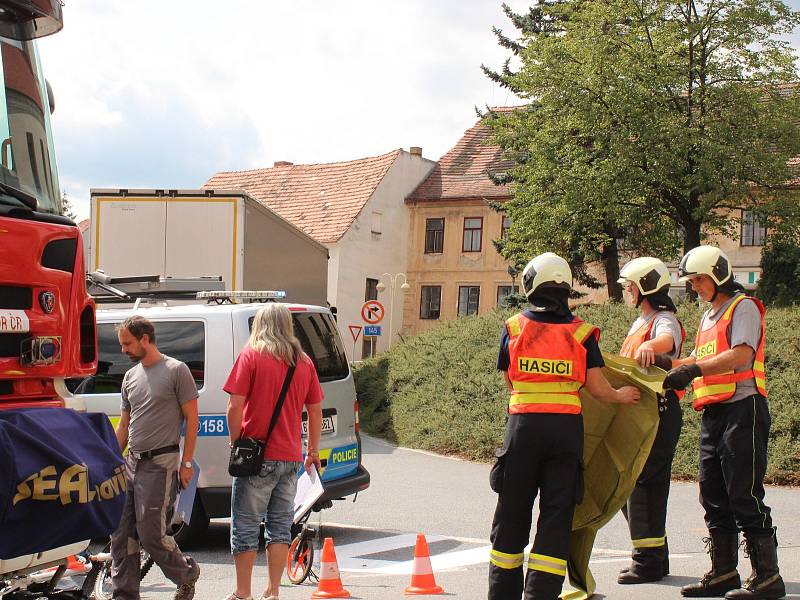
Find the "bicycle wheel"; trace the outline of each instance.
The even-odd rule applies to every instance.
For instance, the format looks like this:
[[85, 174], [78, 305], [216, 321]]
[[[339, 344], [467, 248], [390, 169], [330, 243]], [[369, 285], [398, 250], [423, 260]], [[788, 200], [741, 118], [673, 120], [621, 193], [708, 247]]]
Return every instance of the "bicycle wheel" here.
[[300, 534], [294, 538], [289, 548], [287, 563], [287, 575], [290, 581], [294, 584], [301, 584], [308, 576], [312, 567], [314, 555], [313, 540], [307, 538]]
[[111, 600], [113, 591], [111, 577], [111, 561], [107, 561], [100, 566], [95, 579], [93, 588], [93, 592], [91, 596], [92, 600]]
[[152, 567], [154, 563], [154, 560], [148, 552], [144, 548], [140, 548], [140, 580], [143, 580], [146, 575]]
[[[91, 596], [92, 600], [112, 600], [112, 596], [113, 590], [111, 576], [111, 561], [107, 561], [100, 566], [95, 575], [93, 570], [88, 577], [94, 576], [93, 592]], [[140, 579], [143, 579], [154, 564], [153, 558], [142, 548], [140, 548]]]

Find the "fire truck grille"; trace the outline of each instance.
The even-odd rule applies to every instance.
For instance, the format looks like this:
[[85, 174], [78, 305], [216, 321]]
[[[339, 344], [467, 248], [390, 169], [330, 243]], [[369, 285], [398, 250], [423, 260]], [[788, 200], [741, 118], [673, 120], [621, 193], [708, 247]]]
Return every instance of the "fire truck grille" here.
[[24, 340], [29, 337], [29, 334], [21, 333], [0, 333], [0, 358], [4, 358], [19, 357], [21, 345]]
[[9, 309], [28, 310], [32, 308], [33, 304], [33, 294], [31, 288], [5, 285], [0, 285], [0, 309]]

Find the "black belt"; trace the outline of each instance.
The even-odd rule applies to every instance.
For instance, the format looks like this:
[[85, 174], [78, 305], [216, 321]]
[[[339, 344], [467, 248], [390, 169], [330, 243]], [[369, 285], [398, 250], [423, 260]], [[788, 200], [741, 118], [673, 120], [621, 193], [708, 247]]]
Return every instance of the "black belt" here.
[[159, 455], [177, 452], [181, 449], [179, 445], [175, 444], [176, 445], [170, 445], [140, 453], [131, 450], [130, 453], [132, 456], [138, 460], [152, 458]]

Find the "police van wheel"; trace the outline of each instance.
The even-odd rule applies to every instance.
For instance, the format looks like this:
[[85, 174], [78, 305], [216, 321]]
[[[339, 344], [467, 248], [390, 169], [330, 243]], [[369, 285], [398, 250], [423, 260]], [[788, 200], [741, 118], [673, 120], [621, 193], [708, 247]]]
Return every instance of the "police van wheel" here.
[[191, 548], [191, 546], [202, 538], [207, 531], [209, 526], [209, 519], [203, 507], [199, 497], [195, 497], [190, 523], [181, 523], [178, 529], [173, 534], [176, 544], [183, 550]]

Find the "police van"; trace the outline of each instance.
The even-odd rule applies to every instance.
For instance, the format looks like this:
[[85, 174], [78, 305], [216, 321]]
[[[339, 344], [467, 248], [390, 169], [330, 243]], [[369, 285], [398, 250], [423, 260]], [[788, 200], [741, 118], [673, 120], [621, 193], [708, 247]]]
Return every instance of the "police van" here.
[[[115, 426], [119, 418], [121, 402], [120, 389], [123, 376], [133, 363], [120, 349], [115, 326], [132, 314], [140, 315], [154, 322], [158, 351], [187, 364], [195, 380], [199, 393], [199, 428], [195, 459], [200, 468], [198, 486], [190, 524], [184, 525], [176, 535], [181, 543], [195, 539], [207, 529], [209, 519], [229, 517], [232, 480], [227, 471], [229, 455], [229, 435], [226, 414], [228, 395], [222, 388], [239, 353], [246, 345], [255, 313], [264, 305], [258, 302], [232, 303], [224, 301], [241, 299], [252, 300], [255, 293], [239, 292], [205, 292], [197, 295], [210, 303], [152, 306], [97, 311], [98, 369], [96, 376], [67, 382], [73, 405], [84, 405], [86, 410], [107, 413]], [[331, 311], [324, 307], [286, 303], [293, 317], [295, 335], [315, 366], [324, 392], [322, 433], [320, 447], [321, 477], [325, 491], [317, 506], [325, 506], [332, 500], [355, 494], [368, 488], [371, 476], [362, 465], [357, 402], [352, 373]], [[308, 416], [303, 413], [303, 448]]]

